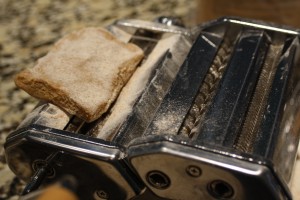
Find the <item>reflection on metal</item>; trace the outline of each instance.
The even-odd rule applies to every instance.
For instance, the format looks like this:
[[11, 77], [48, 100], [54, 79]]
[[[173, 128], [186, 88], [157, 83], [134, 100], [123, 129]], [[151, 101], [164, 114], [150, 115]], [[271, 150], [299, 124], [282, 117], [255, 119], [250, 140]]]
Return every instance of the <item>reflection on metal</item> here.
[[268, 30], [276, 32], [281, 32], [287, 34], [289, 34], [297, 36], [299, 35], [299, 31], [293, 30], [289, 28], [284, 28], [273, 26], [266, 24], [260, 23], [256, 21], [246, 21], [236, 18], [237, 19], [231, 18], [226, 19], [225, 17], [225, 21], [228, 21], [232, 23], [239, 24], [243, 26], [249, 26], [255, 28], [263, 29], [264, 30]]
[[121, 26], [133, 28], [146, 30], [155, 32], [159, 32], [174, 33], [181, 34], [189, 36], [190, 34], [188, 30], [184, 28], [176, 26], [171, 26], [166, 24], [151, 22], [133, 19], [125, 19], [121, 20], [117, 20], [115, 24], [119, 26]]
[[114, 106], [99, 119], [92, 123], [86, 123], [49, 103], [42, 103], [22, 122], [18, 129], [9, 136], [5, 145], [7, 162], [14, 173], [27, 182], [45, 159], [57, 152], [63, 152], [51, 165], [53, 173], [44, 179], [43, 185], [50, 183], [65, 174], [72, 174], [79, 182], [79, 193], [81, 199], [194, 199], [292, 199], [288, 186], [292, 171], [299, 139], [300, 127], [299, 123], [300, 113], [300, 70], [298, 65], [299, 51], [299, 31], [255, 21], [232, 18], [223, 18], [188, 30], [172, 19], [162, 18], [161, 23], [136, 20], [120, 20], [106, 28], [123, 41], [135, 43], [143, 49], [146, 55], [140, 67], [149, 67], [143, 87], [130, 103], [130, 111], [111, 129], [105, 129], [105, 125], [115, 113]]
[[199, 90], [197, 95], [194, 100], [193, 104], [189, 111], [183, 124], [180, 131], [180, 134], [186, 135], [191, 138], [193, 137], [195, 133], [193, 129], [199, 125], [201, 120], [207, 109], [211, 100], [215, 94], [216, 89], [222, 77], [224, 71], [227, 65], [232, 51], [234, 47], [234, 43], [236, 39], [233, 35], [236, 35], [236, 31], [234, 27], [230, 28], [224, 36], [224, 39], [211, 66], [210, 67]]

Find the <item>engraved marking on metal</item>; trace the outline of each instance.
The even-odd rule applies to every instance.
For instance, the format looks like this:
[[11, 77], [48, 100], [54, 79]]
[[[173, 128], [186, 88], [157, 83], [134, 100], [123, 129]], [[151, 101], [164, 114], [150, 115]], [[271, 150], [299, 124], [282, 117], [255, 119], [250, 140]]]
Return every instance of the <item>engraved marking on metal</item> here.
[[193, 177], [197, 177], [201, 176], [202, 172], [200, 168], [197, 166], [191, 165], [186, 168], [186, 172], [189, 176]]
[[94, 197], [96, 200], [100, 200], [109, 199], [109, 194], [105, 191], [103, 190], [99, 190], [94, 193]]

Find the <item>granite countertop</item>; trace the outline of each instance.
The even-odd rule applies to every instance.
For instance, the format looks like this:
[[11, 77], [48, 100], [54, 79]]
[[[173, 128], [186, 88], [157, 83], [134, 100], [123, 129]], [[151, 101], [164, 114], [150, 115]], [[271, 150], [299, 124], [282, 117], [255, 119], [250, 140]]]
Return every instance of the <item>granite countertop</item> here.
[[[34, 107], [38, 101], [21, 90], [17, 89], [13, 81], [14, 75], [21, 70], [28, 67], [32, 67], [37, 59], [45, 55], [53, 43], [63, 35], [79, 28], [90, 26], [105, 26], [121, 18], [130, 18], [152, 20], [157, 17], [164, 15], [168, 16], [172, 15], [181, 17], [185, 21], [187, 25], [196, 25], [195, 11], [196, 5], [195, 0], [154, 0], [150, 1], [142, 0], [113, 0], [109, 1], [101, 0], [79, 0], [75, 1], [69, 0], [24, 0], [20, 1], [14, 0], [1, 0], [0, 5], [0, 93], [0, 199], [18, 199], [17, 194], [21, 192], [23, 185], [21, 181], [13, 175], [6, 164], [4, 153], [3, 145], [8, 134], [15, 129], [18, 124]], [[298, 163], [296, 172], [300, 174], [300, 164]], [[295, 195], [300, 197], [300, 192], [293, 188], [294, 193], [299, 192]], [[298, 181], [295, 185], [300, 185], [298, 178], [293, 181]]]

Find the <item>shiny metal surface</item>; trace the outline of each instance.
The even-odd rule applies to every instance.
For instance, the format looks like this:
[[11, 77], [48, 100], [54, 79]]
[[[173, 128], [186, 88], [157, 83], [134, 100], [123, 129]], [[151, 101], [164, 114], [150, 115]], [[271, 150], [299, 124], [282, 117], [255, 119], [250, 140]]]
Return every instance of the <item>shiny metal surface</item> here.
[[[159, 196], [171, 199], [249, 199], [285, 199], [287, 194], [282, 190], [280, 185], [273, 175], [271, 170], [266, 166], [241, 160], [207, 151], [189, 147], [185, 145], [175, 144], [171, 142], [154, 142], [152, 143], [144, 144], [133, 146], [129, 148], [130, 161], [137, 171], [139, 175], [146, 185], [155, 193]], [[170, 183], [169, 187], [159, 189], [150, 184], [147, 178], [148, 173], [152, 171], [160, 171], [170, 178]], [[186, 168], [190, 166], [195, 166], [201, 169], [201, 175], [197, 177], [193, 177], [186, 173]], [[214, 196], [207, 188], [216, 181], [225, 189], [219, 191], [215, 190]], [[233, 192], [226, 191], [232, 188]], [[158, 177], [156, 181], [161, 181]]]
[[8, 162], [12, 171], [24, 180], [28, 180], [33, 173], [33, 163], [38, 160], [42, 160], [53, 152], [60, 151], [64, 153], [54, 166], [55, 176], [49, 178], [44, 182], [49, 183], [53, 181], [55, 177], [59, 177], [64, 174], [71, 174], [80, 181], [79, 193], [82, 199], [92, 199], [95, 191], [101, 189], [107, 191], [113, 199], [129, 199], [140, 193], [142, 188], [132, 175], [123, 170], [122, 163], [118, 161], [123, 158], [124, 154], [119, 147], [115, 146], [103, 141], [89, 138], [83, 135], [78, 135], [41, 126], [33, 126], [24, 130], [24, 129], [12, 135], [7, 141], [5, 146]]
[[174, 38], [172, 46], [164, 46], [159, 50], [163, 49], [164, 54], [160, 55], [159, 59], [156, 64], [156, 69], [151, 78], [147, 86], [136, 103], [130, 115], [127, 119], [122, 125], [115, 136], [112, 141], [116, 142], [116, 143], [125, 145], [140, 135], [142, 130], [149, 126], [153, 119], [152, 119], [161, 103], [161, 101], [165, 96], [167, 92], [170, 88], [189, 50], [192, 44], [184, 37], [180, 35], [173, 35], [161, 40], [162, 41], [158, 42], [163, 44], [163, 40], [170, 39]]
[[25, 119], [19, 124], [18, 129], [24, 128], [33, 124], [45, 126], [51, 128], [53, 128], [63, 130], [68, 124], [72, 117], [72, 116], [67, 113], [56, 106], [50, 103], [46, 103], [42, 102], [38, 105], [37, 105], [31, 113], [27, 115]]
[[[292, 167], [295, 157], [300, 133], [296, 121], [299, 115], [298, 93], [299, 73], [298, 59], [299, 55], [299, 49], [298, 32], [275, 27], [270, 27], [266, 24], [260, 24], [256, 25], [252, 22], [238, 23], [229, 19], [222, 19], [204, 27], [186, 59], [175, 80], [156, 112], [151, 123], [145, 130], [141, 129], [140, 136], [129, 143], [129, 149], [135, 148], [140, 150], [129, 150], [129, 156], [133, 165], [146, 185], [157, 195], [165, 198], [176, 199], [192, 199], [200, 196], [206, 199], [216, 199], [216, 194], [213, 189], [226, 191], [221, 198], [226, 199], [291, 199], [288, 187]], [[200, 159], [207, 151], [212, 153], [208, 162], [217, 161], [223, 163], [232, 159], [237, 162], [230, 167], [224, 168], [222, 172], [216, 172], [220, 178], [208, 186], [200, 181], [190, 186], [187, 181], [181, 184], [177, 179], [184, 182], [183, 175], [177, 172], [186, 168], [181, 163], [192, 165], [189, 161], [195, 159]], [[218, 76], [221, 77], [214, 87], [206, 87], [206, 91], [202, 93], [201, 87], [207, 86], [204, 77], [210, 74], [209, 68], [215, 65], [213, 61], [225, 39], [227, 30], [237, 29], [230, 35], [235, 40], [230, 44], [232, 49], [228, 60], [223, 64], [225, 69]], [[169, 178], [171, 183], [169, 187], [159, 190], [147, 177], [149, 172], [156, 172], [155, 177], [159, 177], [160, 172]], [[198, 116], [202, 120], [191, 119], [191, 112], [195, 112], [195, 103], [199, 107], [205, 107], [206, 111]], [[243, 175], [236, 175], [236, 182], [231, 178], [224, 180], [220, 179], [227, 174], [236, 174], [235, 167], [240, 168]], [[194, 148], [198, 150], [191, 158], [187, 155], [191, 152], [181, 155], [185, 147]], [[167, 145], [158, 146], [154, 144], [165, 141], [177, 144], [176, 148], [169, 150]], [[213, 33], [215, 37], [219, 36], [219, 43], [214, 42], [201, 34]], [[250, 172], [253, 176], [249, 177], [247, 166], [254, 166], [258, 167], [256, 172]], [[200, 58], [203, 47], [207, 55], [196, 63], [192, 56]], [[209, 100], [197, 102], [198, 96], [204, 98], [209, 94]], [[190, 129], [187, 138], [179, 130]], [[236, 196], [232, 195], [232, 191], [243, 191], [247, 196], [234, 192]], [[245, 192], [252, 189], [262, 192], [257, 193]], [[215, 52], [210, 54], [211, 48], [215, 48]], [[211, 76], [212, 83], [217, 76]], [[247, 185], [251, 182], [258, 187]], [[182, 157], [181, 162], [174, 157]], [[209, 169], [215, 171], [214, 164]], [[177, 191], [190, 191], [182, 194]], [[217, 183], [221, 183], [221, 190], [215, 188], [220, 188]], [[168, 180], [161, 177], [156, 180]], [[197, 187], [199, 193], [194, 193]], [[172, 188], [172, 181], [176, 183]], [[214, 177], [210, 173], [208, 177]], [[223, 157], [221, 162], [219, 156]], [[193, 191], [188, 189], [193, 187]]]
[[[143, 184], [126, 163], [124, 148], [114, 142], [109, 142], [109, 138], [96, 139], [90, 136], [95, 136], [94, 127], [98, 125], [97, 122], [88, 124], [74, 116], [69, 115], [59, 108], [49, 103], [41, 103], [33, 112], [29, 114], [16, 131], [10, 135], [5, 145], [7, 160], [11, 169], [16, 175], [24, 180], [28, 181], [37, 169], [37, 163], [43, 163], [46, 158], [60, 151], [62, 155], [53, 165], [51, 169], [54, 173], [53, 177], [48, 176], [43, 180], [42, 184], [47, 184], [52, 182], [64, 174], [72, 174], [80, 183], [78, 192], [81, 199], [97, 199], [99, 192], [108, 194], [110, 199], [130, 199], [136, 196], [149, 197], [155, 198], [153, 194], [145, 189]], [[151, 65], [156, 65], [148, 82], [147, 90], [150, 94], [153, 90], [157, 90], [158, 97], [162, 98], [164, 93], [172, 82], [191, 45], [190, 39], [180, 32], [168, 31], [164, 29], [144, 29], [143, 27], [129, 26], [130, 30], [124, 29], [124, 26], [118, 24], [107, 27], [109, 30], [124, 42], [132, 42], [141, 47], [145, 53], [144, 64], [149, 57]], [[157, 44], [161, 46], [164, 44], [163, 49], [158, 50], [154, 49]], [[187, 34], [188, 29], [178, 28], [181, 31], [185, 30]], [[140, 20], [139, 24], [147, 23]], [[170, 29], [177, 29], [174, 25]], [[159, 23], [152, 23], [155, 24], [160, 27]]]
[[168, 25], [169, 26], [175, 26], [182, 27], [184, 28], [185, 26], [183, 22], [180, 18], [176, 17], [168, 16], [160, 16], [162, 17], [158, 17], [155, 21], [159, 22], [159, 23]]
[[243, 122], [242, 120], [247, 110], [255, 85], [256, 80], [261, 69], [265, 53], [268, 47], [267, 43], [268, 43], [266, 35], [260, 31], [246, 31], [241, 33], [231, 58], [220, 82], [220, 87], [217, 89], [216, 94], [212, 101], [211, 105], [207, 112], [202, 124], [198, 125], [198, 131], [197, 140], [204, 140], [208, 141], [212, 144], [219, 146], [225, 143], [232, 146], [234, 139], [239, 132], [239, 128]]
[[[298, 123], [300, 116], [300, 106], [299, 31], [255, 21], [232, 18], [224, 18], [190, 29], [172, 25], [136, 20], [120, 20], [107, 28], [124, 42], [132, 42], [141, 47], [146, 54], [143, 64], [151, 59], [153, 68], [145, 87], [133, 104], [132, 110], [122, 123], [112, 133], [99, 135], [99, 131], [110, 114], [110, 111], [94, 123], [85, 123], [50, 104], [43, 104], [37, 107], [8, 139], [5, 146], [8, 163], [13, 171], [24, 180], [28, 180], [39, 162], [56, 152], [64, 154], [53, 167], [54, 176], [48, 176], [44, 184], [50, 183], [61, 175], [71, 173], [80, 180], [81, 188], [80, 194], [82, 199], [92, 199], [105, 194], [110, 199], [276, 199], [292, 199], [288, 186], [299, 140], [300, 128]], [[159, 45], [164, 48], [155, 49]]]
[[199, 89], [198, 93], [194, 100], [193, 104], [188, 113], [185, 120], [183, 125], [181, 127], [180, 134], [186, 135], [191, 138], [194, 136], [194, 129], [201, 121], [203, 117], [206, 112], [210, 102], [212, 98], [215, 94], [216, 89], [223, 75], [223, 73], [226, 68], [232, 52], [234, 47], [234, 43], [236, 38], [232, 36], [236, 34], [237, 29], [233, 27], [228, 30], [225, 34], [223, 42], [218, 50], [217, 54], [204, 79], [203, 83]]
[[134, 19], [125, 19], [121, 20], [116, 21], [116, 25], [121, 26], [139, 29], [142, 29], [157, 32], [165, 32], [181, 34], [189, 36], [190, 34], [190, 32], [186, 29], [181, 27], [175, 26], [170, 26], [166, 24], [157, 23]]
[[197, 93], [199, 87], [203, 81], [207, 72], [220, 45], [225, 32], [225, 30], [218, 35], [204, 32], [199, 35], [181, 68], [179, 71], [177, 76], [170, 89], [162, 101], [151, 123], [148, 127], [144, 135], [155, 134], [159, 134], [163, 132], [165, 134], [177, 134], [186, 115], [193, 101], [194, 97]]

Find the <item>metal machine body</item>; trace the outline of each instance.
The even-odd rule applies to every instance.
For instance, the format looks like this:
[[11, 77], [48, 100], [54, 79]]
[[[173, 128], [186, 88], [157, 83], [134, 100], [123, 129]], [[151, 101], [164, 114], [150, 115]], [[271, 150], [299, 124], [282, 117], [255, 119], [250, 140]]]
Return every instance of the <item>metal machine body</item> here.
[[160, 22], [147, 22], [136, 20], [121, 20], [107, 28], [122, 41], [135, 43], [143, 49], [146, 56], [140, 67], [147, 65], [152, 66], [152, 71], [143, 90], [134, 102], [130, 113], [115, 131], [109, 134], [99, 134], [99, 129], [109, 114], [92, 123], [88, 124], [48, 103], [42, 103], [20, 124], [19, 128], [8, 137], [5, 146], [7, 160], [10, 167], [17, 176], [28, 181], [49, 156], [59, 154], [54, 160], [43, 184], [51, 183], [63, 174], [71, 174], [79, 180], [79, 193], [81, 199], [240, 199], [292, 199], [288, 186], [291, 176], [299, 139], [300, 109], [300, 92], [298, 59], [299, 53], [299, 32], [285, 27], [280, 27], [259, 22], [232, 18], [223, 18], [192, 29], [185, 28], [162, 18]]

